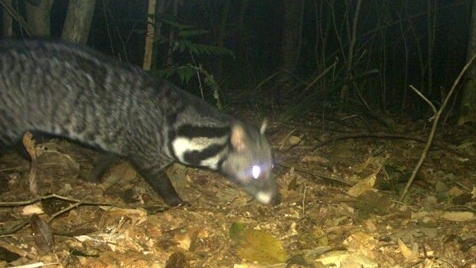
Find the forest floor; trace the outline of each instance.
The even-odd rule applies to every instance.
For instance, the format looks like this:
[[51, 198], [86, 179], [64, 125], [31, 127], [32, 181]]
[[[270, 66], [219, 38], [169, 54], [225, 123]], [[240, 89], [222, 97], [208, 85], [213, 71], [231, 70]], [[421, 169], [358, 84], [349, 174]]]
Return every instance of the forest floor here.
[[476, 138], [474, 126], [451, 127], [446, 125], [438, 128], [434, 143], [406, 198], [399, 202], [402, 190], [421, 156], [431, 124], [421, 121], [386, 119], [392, 129], [373, 124], [361, 116], [348, 114], [329, 117], [324, 121], [310, 115], [289, 123], [270, 122], [268, 137], [273, 147], [275, 160], [274, 175], [280, 187], [281, 203], [273, 207], [260, 205], [217, 173], [175, 165], [168, 169], [179, 195], [191, 205], [169, 209], [125, 161], [120, 161], [106, 173], [102, 183], [92, 183], [83, 179], [101, 154], [57, 138], [37, 145], [37, 151], [41, 151], [35, 171], [41, 200], [33, 199], [29, 192], [30, 163], [14, 152], [5, 154], [0, 158], [0, 267], [29, 265], [35, 267], [139, 267], [476, 267]]

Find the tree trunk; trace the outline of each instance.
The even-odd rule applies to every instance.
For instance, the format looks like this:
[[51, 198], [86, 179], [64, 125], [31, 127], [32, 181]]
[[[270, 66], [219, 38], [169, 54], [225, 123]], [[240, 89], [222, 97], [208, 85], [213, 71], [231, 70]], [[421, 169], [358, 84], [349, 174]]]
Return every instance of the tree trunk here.
[[[2, 29], [3, 35], [3, 36], [8, 37], [12, 37], [13, 35], [13, 28], [12, 30], [13, 21], [12, 17], [9, 15], [6, 9], [3, 9]], [[5, 0], [3, 4], [7, 5], [11, 7], [12, 0]]]
[[[466, 73], [465, 82], [463, 89], [459, 112], [458, 126], [464, 124], [468, 122], [476, 122], [476, 66], [474, 63]], [[471, 22], [470, 24], [468, 46], [467, 44], [466, 60], [469, 61], [476, 52], [476, 0], [472, 0], [472, 5]]]
[[[223, 48], [225, 40], [227, 37], [228, 23], [228, 19], [231, 7], [231, 0], [226, 0], [222, 1], [223, 6], [221, 8], [221, 19], [220, 24], [218, 27], [217, 43], [217, 47]], [[223, 59], [224, 58], [220, 57], [217, 59], [216, 70], [216, 76], [220, 78], [222, 77], [223, 71]]]
[[95, 0], [70, 0], [68, 7], [67, 14], [64, 25], [62, 35], [62, 39], [74, 42], [86, 44], [90, 29], [95, 6]]
[[284, 21], [282, 37], [282, 53], [283, 64], [282, 66], [284, 70], [290, 73], [294, 72], [297, 66], [298, 60], [301, 53], [302, 31], [303, 15], [305, 0], [291, 0], [293, 1], [284, 0]]
[[50, 13], [52, 5], [55, 0], [44, 0], [37, 3], [33, 4], [29, 1], [25, 1], [25, 6], [27, 22], [30, 27], [31, 31], [30, 35], [34, 37], [48, 37], [51, 35], [50, 18]]
[[157, 1], [155, 0], [149, 0], [147, 15], [147, 28], [145, 40], [144, 56], [143, 67], [144, 70], [150, 70], [152, 63], [153, 49], [153, 45], [155, 36], [156, 10]]
[[[173, 46], [175, 42], [176, 38], [176, 34], [175, 30], [171, 29], [171, 30], [168, 37], [168, 43], [167, 62], [166, 66], [173, 66], [174, 62], [173, 55]], [[183, 2], [179, 0], [172, 0], [172, 15], [175, 17], [177, 17], [178, 13], [178, 9], [179, 5], [183, 4]]]

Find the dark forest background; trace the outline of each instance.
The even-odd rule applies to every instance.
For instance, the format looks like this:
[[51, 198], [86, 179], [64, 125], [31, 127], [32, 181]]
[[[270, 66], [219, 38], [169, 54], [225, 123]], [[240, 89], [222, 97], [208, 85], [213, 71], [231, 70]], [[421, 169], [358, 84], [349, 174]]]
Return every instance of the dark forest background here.
[[[188, 1], [164, 0], [159, 2], [154, 25], [161, 34], [154, 38], [155, 43], [152, 70], [196, 93], [199, 84], [195, 76], [198, 67], [214, 77], [224, 103], [239, 103], [261, 109], [271, 109], [282, 118], [291, 118], [314, 111], [356, 110], [404, 114], [416, 119], [428, 117], [431, 111], [427, 104], [408, 87], [412, 84], [437, 106], [442, 103], [457, 76], [466, 62], [471, 16], [471, 0], [430, 0], [422, 1], [402, 0], [352, 1], [314, 0], [302, 1], [196, 0]], [[148, 0], [100, 0], [96, 2], [87, 44], [123, 61], [141, 66], [143, 62]], [[50, 13], [51, 27], [50, 38], [61, 38], [69, 1], [57, 0], [52, 2]], [[28, 37], [18, 22], [13, 23], [13, 38]], [[25, 1], [8, 1], [19, 14], [25, 14]], [[451, 115], [458, 112], [458, 93], [448, 110]], [[212, 92], [205, 90], [205, 98], [211, 98]], [[29, 4], [38, 4], [42, 0], [30, 0]], [[3, 11], [2, 19], [9, 15]]]

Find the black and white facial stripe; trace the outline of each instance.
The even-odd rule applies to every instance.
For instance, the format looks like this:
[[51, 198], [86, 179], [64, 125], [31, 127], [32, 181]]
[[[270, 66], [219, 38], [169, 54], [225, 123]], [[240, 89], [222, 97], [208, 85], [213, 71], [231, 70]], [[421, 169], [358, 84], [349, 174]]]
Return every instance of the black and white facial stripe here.
[[229, 141], [230, 127], [207, 127], [187, 125], [183, 125], [175, 131], [171, 132], [171, 150], [179, 162], [193, 166], [207, 167], [213, 170], [218, 170], [223, 157], [229, 149]]

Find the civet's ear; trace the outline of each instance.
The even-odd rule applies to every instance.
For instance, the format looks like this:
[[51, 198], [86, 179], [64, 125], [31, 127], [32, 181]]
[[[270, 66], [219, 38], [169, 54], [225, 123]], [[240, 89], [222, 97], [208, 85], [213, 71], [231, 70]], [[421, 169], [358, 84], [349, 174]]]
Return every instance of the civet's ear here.
[[260, 132], [263, 136], [264, 135], [268, 124], [268, 122], [267, 118], [265, 118], [262, 123], [260, 130]]
[[240, 151], [246, 148], [246, 133], [242, 125], [238, 124], [233, 124], [231, 129], [231, 133], [230, 140], [231, 144], [235, 150]]

